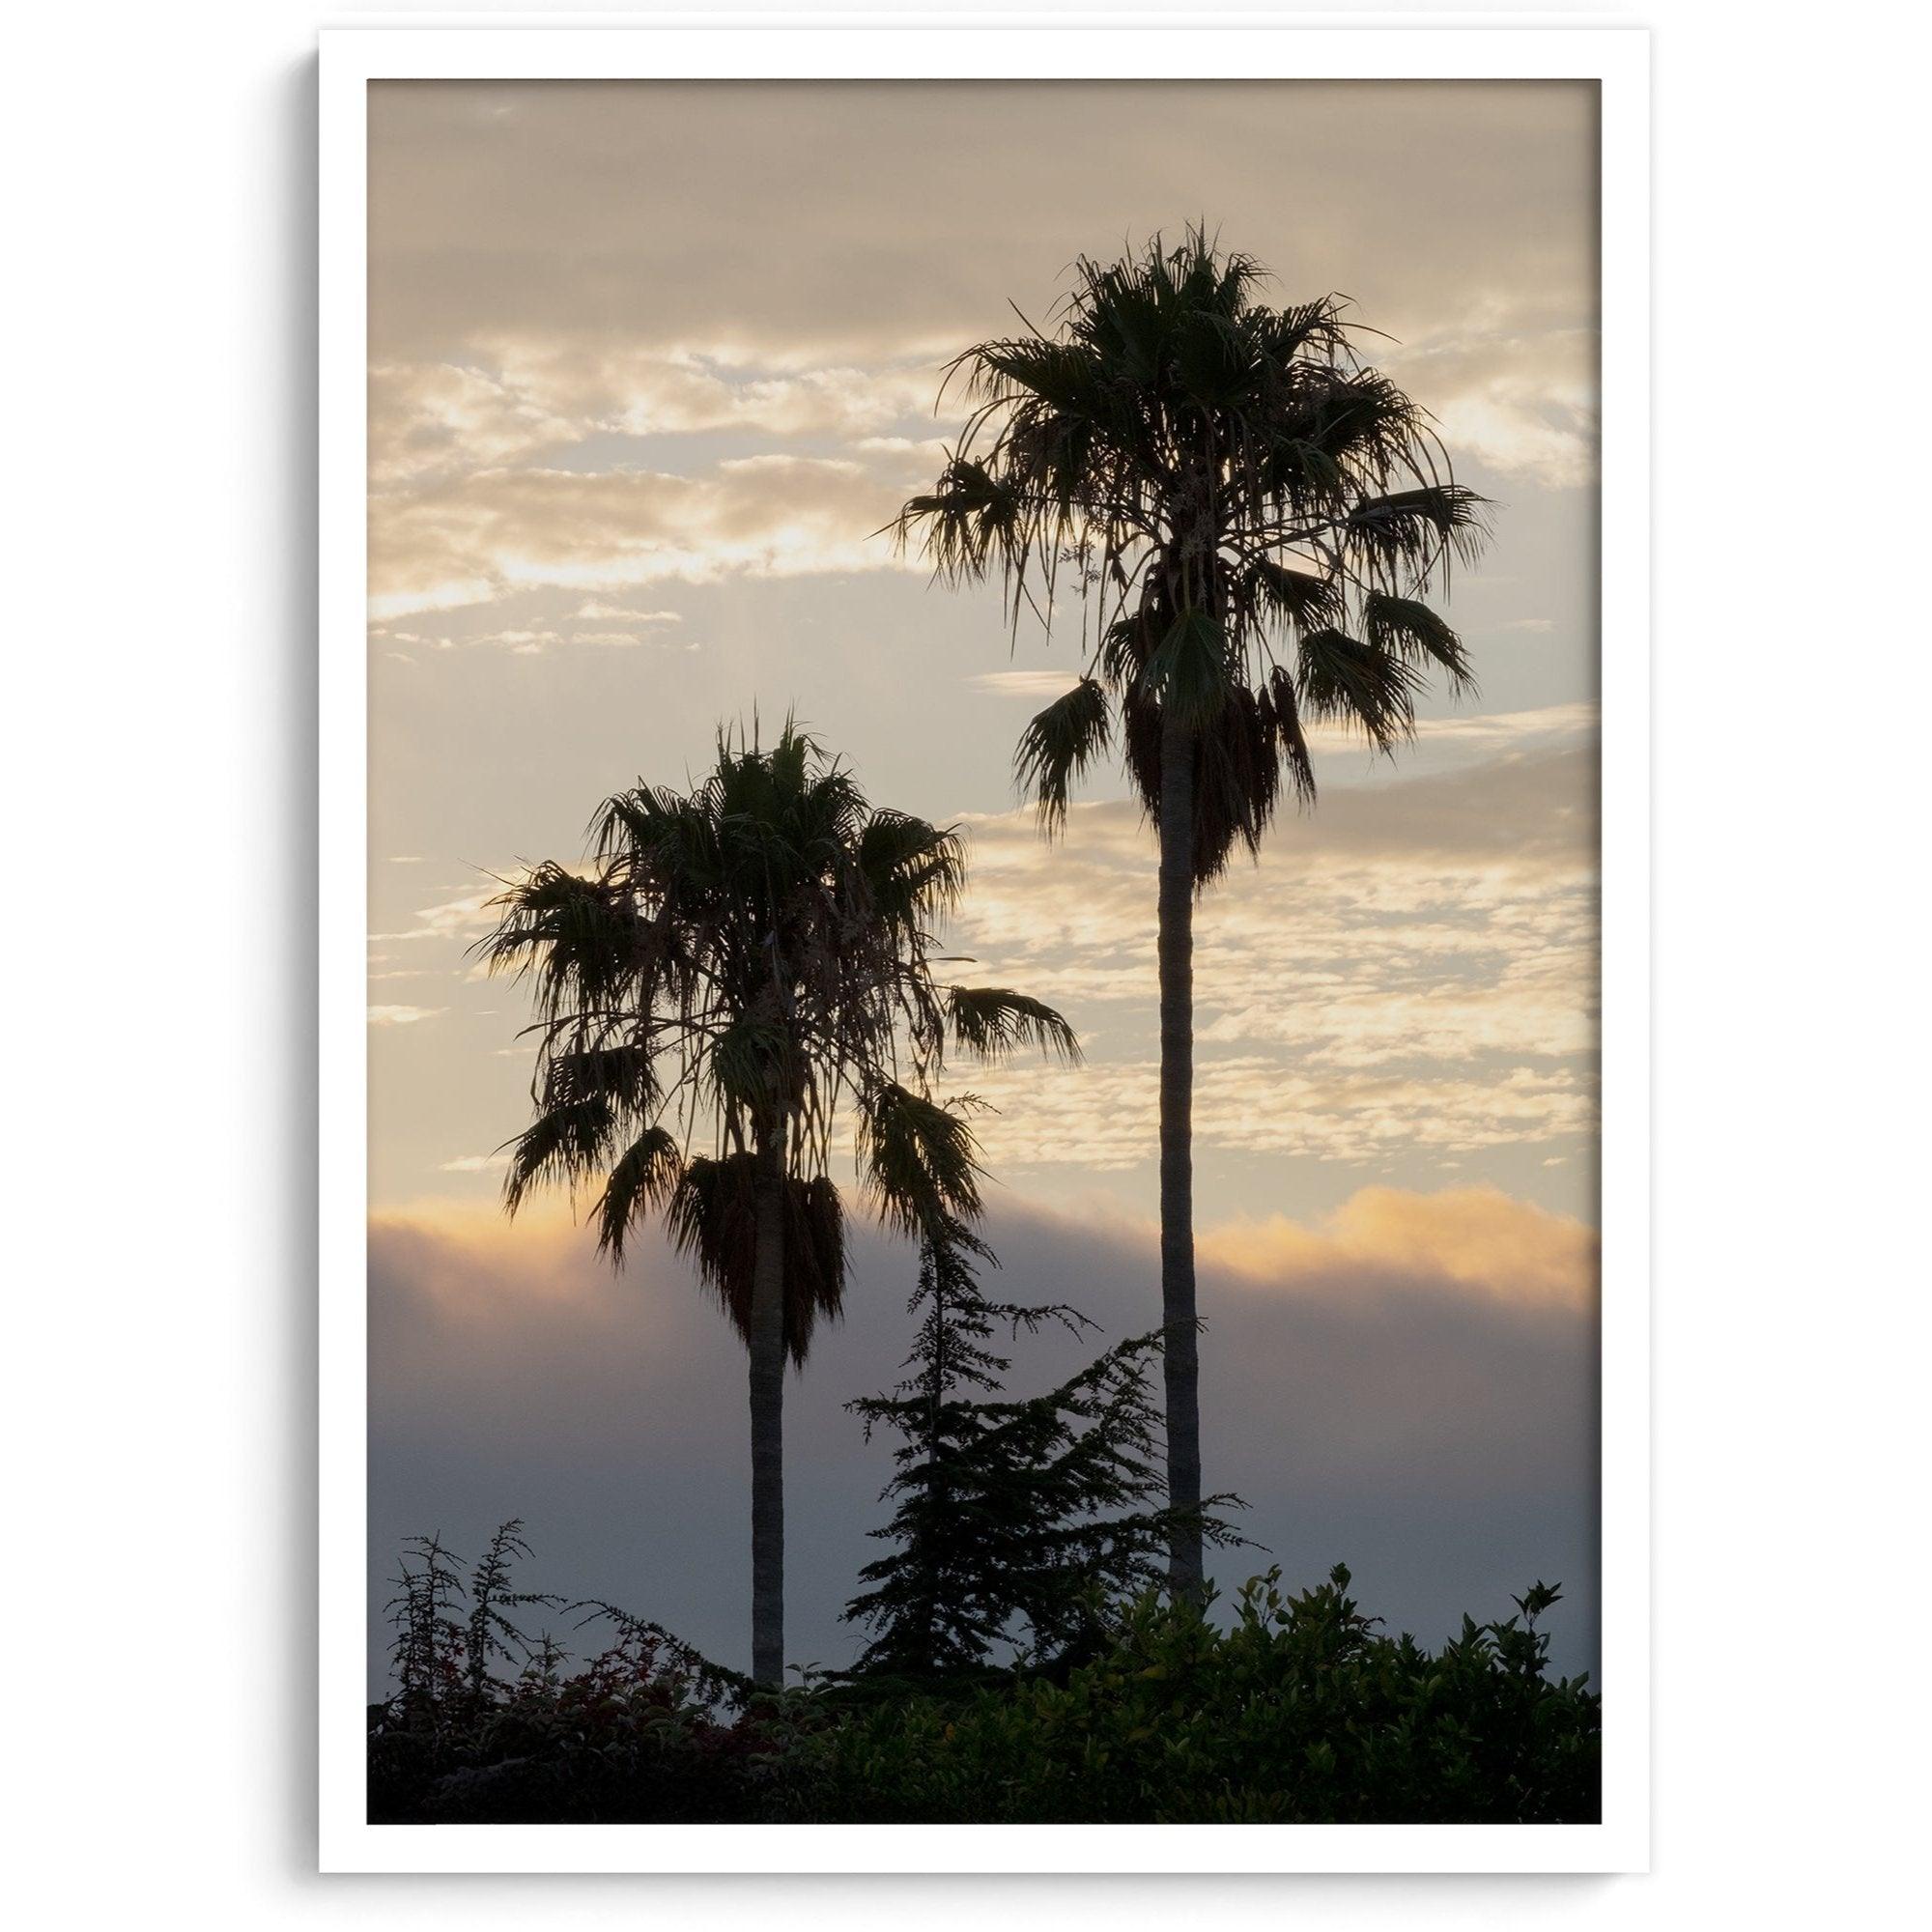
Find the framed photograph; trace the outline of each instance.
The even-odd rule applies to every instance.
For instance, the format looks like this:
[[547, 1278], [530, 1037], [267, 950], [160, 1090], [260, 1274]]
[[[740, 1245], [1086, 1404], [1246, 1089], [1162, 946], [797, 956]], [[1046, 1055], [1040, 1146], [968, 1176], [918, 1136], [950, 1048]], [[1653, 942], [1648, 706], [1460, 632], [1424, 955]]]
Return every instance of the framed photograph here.
[[1641, 32], [1073, 23], [329, 30], [321, 53], [321, 1848], [333, 1871], [1634, 1871], [1648, 1862], [1648, 37]]

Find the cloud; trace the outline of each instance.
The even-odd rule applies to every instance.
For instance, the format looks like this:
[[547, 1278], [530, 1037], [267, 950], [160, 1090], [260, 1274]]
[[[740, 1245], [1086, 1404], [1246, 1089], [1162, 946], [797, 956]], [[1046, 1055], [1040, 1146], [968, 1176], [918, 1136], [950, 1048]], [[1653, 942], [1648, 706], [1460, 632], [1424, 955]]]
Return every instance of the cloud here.
[[369, 469], [372, 484], [389, 486], [452, 469], [476, 469], [579, 440], [590, 425], [575, 414], [558, 413], [500, 372], [444, 362], [411, 364], [372, 363], [368, 375]]
[[[445, 653], [465, 647], [494, 647], [518, 656], [533, 656], [559, 647], [637, 648], [647, 646], [690, 652], [703, 648], [699, 642], [668, 636], [668, 628], [683, 623], [680, 613], [668, 611], [639, 611], [590, 599], [572, 611], [553, 613], [552, 621], [433, 636], [397, 631], [386, 621], [369, 625], [371, 639], [399, 640]], [[600, 622], [608, 628], [587, 628]]]
[[495, 922], [489, 905], [497, 889], [494, 886], [421, 909], [415, 915], [421, 923], [402, 930], [371, 932], [368, 936], [371, 941], [392, 942], [436, 939], [464, 939], [487, 930]]
[[1326, 1217], [1311, 1225], [1281, 1216], [1233, 1222], [1206, 1232], [1197, 1247], [1203, 1257], [1269, 1288], [1291, 1292], [1345, 1274], [1371, 1276], [1403, 1290], [1435, 1293], [1468, 1290], [1504, 1301], [1588, 1309], [1594, 1305], [1600, 1242], [1595, 1232], [1580, 1223], [1486, 1186], [1423, 1194], [1384, 1187], [1362, 1188]]
[[[376, 678], [396, 768], [380, 786], [379, 849], [509, 854], [569, 842], [591, 795], [637, 773], [688, 770], [717, 718], [792, 703], [855, 762], [877, 796], [934, 816], [1007, 800], [1013, 706], [976, 703], [954, 679], [989, 666], [972, 691], [1037, 707], [1068, 680], [1007, 659], [992, 592], [939, 598], [872, 533], [922, 485], [970, 400], [956, 385], [934, 413], [941, 367], [966, 342], [1017, 328], [1009, 299], [1045, 321], [1070, 260], [1203, 213], [1274, 271], [1273, 299], [1346, 289], [1360, 319], [1400, 338], [1363, 344], [1443, 419], [1480, 485], [1503, 501], [1494, 566], [1458, 586], [1494, 703], [1591, 690], [1588, 501], [1569, 484], [1594, 462], [1594, 89], [1577, 83], [1363, 84], [1087, 84], [1056, 90], [1047, 115], [1038, 85], [376, 84], [370, 96], [371, 554]], [[1314, 733], [1324, 799], [1203, 902], [1199, 935], [1202, 1145], [1221, 1176], [1288, 1151], [1433, 1179], [1493, 1150], [1510, 1177], [1553, 1158], [1580, 1172], [1595, 1108], [1593, 709], [1582, 705], [1429, 719], [1400, 763], [1406, 791], [1344, 732]], [[1040, 849], [1025, 814], [974, 818], [977, 876], [953, 948], [1075, 1014], [1093, 1057], [1077, 1077], [1027, 1067], [960, 1076], [999, 1101], [988, 1147], [1066, 1178], [1090, 1152], [1115, 1175], [1146, 1161], [1152, 1103], [1151, 844], [1130, 805], [1076, 810], [1068, 852]], [[397, 1106], [397, 1186], [407, 1188], [500, 1099], [459, 1054], [452, 1025], [446, 1065]], [[470, 895], [422, 909], [387, 878], [378, 919], [444, 978], [450, 1013], [473, 1012], [465, 949], [489, 921]], [[1550, 626], [1548, 647], [1484, 650], [1508, 626]], [[954, 193], [960, 154], [971, 156], [977, 193]], [[1447, 782], [1481, 762], [1495, 785]], [[1528, 767], [1575, 752], [1563, 773]]]
[[551, 467], [586, 442], [621, 450], [655, 438], [731, 433], [848, 442], [866, 452], [929, 460], [944, 440], [879, 435], [895, 424], [930, 421], [941, 372], [932, 360], [767, 372], [731, 365], [718, 355], [636, 341], [620, 348], [563, 335], [473, 348], [468, 364], [384, 362], [370, 370], [370, 479], [379, 490], [417, 487], [488, 469]]
[[[975, 400], [958, 385], [939, 396], [949, 358], [968, 343], [1016, 327], [1009, 301], [1047, 318], [1077, 253], [1109, 254], [1162, 220], [1172, 229], [1210, 207], [1223, 235], [1277, 271], [1276, 300], [1348, 289], [1363, 321], [1391, 334], [1363, 341], [1435, 412], [1455, 453], [1508, 478], [1565, 488], [1588, 481], [1595, 464], [1595, 263], [1586, 209], [1594, 192], [1594, 96], [1582, 84], [1094, 83], [1059, 90], [1046, 116], [1037, 85], [894, 83], [891, 87], [385, 83], [371, 90], [372, 613], [449, 610], [542, 582], [582, 588], [890, 567], [890, 549], [866, 540], [923, 480]], [[965, 203], [952, 191], [958, 155], [971, 154], [978, 192]], [[860, 466], [841, 479], [827, 469], [747, 470], [764, 462]]]
[[368, 1023], [373, 1026], [387, 1027], [413, 1025], [439, 1016], [447, 1010], [444, 1007], [425, 1008], [404, 1005], [371, 1005], [367, 1010]]
[[739, 571], [774, 576], [907, 568], [874, 533], [897, 512], [903, 493], [851, 461], [770, 453], [724, 462], [696, 476], [643, 470], [490, 469], [371, 504], [370, 615], [379, 620], [542, 585], [604, 591], [675, 579], [703, 583]]
[[1023, 698], [1043, 703], [1053, 700], [1074, 687], [1078, 680], [1073, 674], [1049, 669], [1014, 669], [978, 674], [965, 680], [969, 687], [996, 696]]
[[485, 1154], [473, 1154], [462, 1156], [440, 1163], [439, 1171], [447, 1173], [471, 1174], [495, 1171], [507, 1165], [507, 1155], [499, 1152]]
[[[625, 392], [634, 343], [692, 357], [680, 386], [655, 381], [639, 393], [662, 413], [712, 411], [739, 367], [769, 383], [804, 368], [837, 369], [925, 355], [934, 368], [907, 398], [928, 410], [938, 363], [964, 343], [1012, 327], [1009, 298], [1034, 313], [1047, 310], [1075, 253], [1108, 254], [1159, 223], [1173, 231], [1207, 209], [1230, 243], [1249, 249], [1279, 276], [1282, 299], [1345, 289], [1366, 321], [1410, 340], [1470, 312], [1472, 286], [1488, 298], [1470, 320], [1499, 334], [1589, 322], [1594, 276], [1595, 89], [1586, 83], [1085, 82], [1049, 90], [1028, 83], [376, 83], [370, 99], [371, 334], [378, 362], [455, 360], [493, 352], [553, 413], [592, 413]], [[830, 406], [807, 384], [750, 404], [770, 411]], [[554, 365], [600, 372], [591, 393], [549, 379]], [[957, 192], [963, 156], [975, 192]]]
[[689, 653], [700, 650], [703, 646], [696, 640], [678, 640], [645, 633], [606, 631], [602, 632], [580, 632], [573, 634], [571, 640], [574, 644], [605, 648], [631, 648], [653, 647], [665, 650], [674, 649]]
[[[1498, 1076], [1486, 1067], [1360, 1072], [1342, 1065], [1296, 1072], [1293, 1054], [1246, 1053], [1224, 1057], [1197, 1056], [1192, 1120], [1197, 1161], [1218, 1154], [1281, 1155], [1373, 1166], [1416, 1159], [1452, 1170], [1460, 1163], [1446, 1158], [1594, 1134], [1598, 1120], [1596, 1082], [1590, 1071], [1513, 1066]], [[975, 1070], [960, 1080], [996, 1111], [980, 1122], [980, 1139], [994, 1169], [1072, 1168], [1117, 1173], [1152, 1163], [1158, 1126], [1158, 1065], [1145, 1047], [1142, 1058], [1090, 1063], [1071, 1072], [1025, 1065]]]
[[1521, 330], [1463, 326], [1399, 346], [1384, 358], [1392, 375], [1417, 396], [1426, 398], [1446, 444], [1461, 464], [1473, 458], [1500, 474], [1561, 489], [1592, 484], [1596, 475], [1598, 424], [1597, 332], [1594, 327]]
[[895, 425], [929, 421], [942, 372], [933, 358], [777, 370], [735, 364], [726, 352], [606, 339], [588, 342], [565, 332], [518, 339], [470, 341], [467, 364], [387, 362], [371, 369], [371, 479], [384, 485], [555, 454], [592, 439], [640, 439], [725, 432], [853, 440], [871, 450], [929, 455], [931, 440], [881, 435]]
[[[1593, 1133], [1596, 1120], [1597, 897], [1594, 753], [1547, 747], [1548, 735], [1504, 721], [1485, 743], [1526, 746], [1463, 770], [1377, 786], [1330, 787], [1311, 817], [1285, 819], [1265, 843], [1258, 867], [1203, 895], [1195, 916], [1196, 1145], [1199, 1151], [1284, 1152], [1378, 1165], [1409, 1155], [1434, 1161]], [[1025, 1062], [957, 1076], [995, 1107], [981, 1130], [994, 1166], [1088, 1166], [1116, 1172], [1150, 1160], [1158, 1115], [1152, 840], [1136, 807], [1123, 802], [1075, 806], [1063, 846], [1042, 843], [1028, 812], [969, 818], [971, 887], [950, 944], [975, 960], [975, 977], [1015, 985], [1061, 1008], [1089, 1040], [1088, 1064], [1072, 1071]]]
[[[1507, 1612], [1507, 1596], [1539, 1575], [1564, 1583], [1570, 1606], [1553, 1624], [1562, 1669], [1594, 1663], [1596, 1240], [1587, 1229], [1486, 1189], [1423, 1195], [1368, 1189], [1315, 1225], [1278, 1219], [1204, 1232], [1200, 1246], [1204, 1448], [1208, 1480], [1247, 1499], [1236, 1520], [1268, 1551], [1237, 1550], [1216, 1559], [1224, 1581], [1279, 1561], [1297, 1585], [1347, 1559], [1373, 1608], [1434, 1642], [1454, 1629], [1462, 1611]], [[664, 1621], [728, 1662], [744, 1646], [744, 1354], [734, 1335], [679, 1260], [650, 1236], [621, 1275], [596, 1260], [592, 1236], [550, 1204], [513, 1224], [492, 1209], [394, 1214], [372, 1223], [370, 1248], [372, 1617], [379, 1617], [397, 1540], [438, 1527], [464, 1552], [508, 1514], [523, 1515], [539, 1556], [532, 1578], [572, 1593], [605, 1595]], [[840, 1405], [895, 1381], [911, 1338], [904, 1305], [914, 1264], [905, 1247], [860, 1227], [843, 1321], [821, 1330], [805, 1372], [787, 1379], [788, 1613], [793, 1659], [844, 1662], [857, 1641], [838, 1613], [868, 1557], [888, 1459]], [[1015, 1341], [1009, 1387], [1025, 1393], [1067, 1373], [1094, 1348], [1158, 1322], [1157, 1246], [1151, 1228], [1015, 1202], [989, 1222], [1004, 1297], [1072, 1302], [1101, 1325], [1094, 1341]]]
[[[1291, 1156], [1420, 1178], [1505, 1150], [1542, 1160], [1578, 1152], [1597, 1129], [1598, 963], [1596, 776], [1589, 706], [1443, 723], [1444, 738], [1479, 762], [1377, 785], [1327, 785], [1314, 813], [1283, 818], [1261, 854], [1201, 897], [1195, 916], [1195, 1147], [1202, 1162]], [[1045, 844], [1030, 811], [965, 815], [970, 889], [943, 942], [962, 980], [1013, 985], [1063, 1009], [1087, 1044], [1086, 1064], [1070, 1069], [1024, 1058], [1005, 1066], [955, 1065], [949, 1083], [988, 1102], [979, 1132], [992, 1170], [1124, 1174], [1151, 1163], [1157, 1141], [1158, 1087], [1153, 840], [1133, 803], [1076, 804], [1063, 843]], [[468, 1012], [476, 972], [468, 948], [490, 923], [491, 888], [423, 906], [412, 924], [378, 938], [418, 942], [447, 975], [448, 999]]]
[[680, 624], [683, 620], [680, 612], [668, 610], [640, 610], [591, 599], [581, 605], [573, 614], [580, 620], [602, 621], [619, 621], [645, 626]]

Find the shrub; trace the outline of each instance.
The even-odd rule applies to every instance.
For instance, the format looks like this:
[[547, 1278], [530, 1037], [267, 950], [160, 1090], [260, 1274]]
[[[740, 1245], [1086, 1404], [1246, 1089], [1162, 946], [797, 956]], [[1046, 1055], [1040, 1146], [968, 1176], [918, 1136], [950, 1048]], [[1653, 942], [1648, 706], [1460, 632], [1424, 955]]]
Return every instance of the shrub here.
[[[367, 1813], [372, 1823], [724, 1822], [759, 1814], [770, 1760], [788, 1744], [793, 1714], [810, 1715], [800, 1700], [756, 1698], [749, 1680], [710, 1662], [660, 1627], [605, 1604], [511, 1589], [512, 1561], [528, 1553], [517, 1520], [502, 1525], [465, 1583], [456, 1560], [436, 1536], [408, 1544], [392, 1599], [394, 1694], [369, 1710]], [[578, 1626], [608, 1625], [614, 1640], [573, 1671], [566, 1651], [547, 1633], [530, 1637], [512, 1621], [509, 1610], [533, 1606], [582, 1613]]]
[[394, 1699], [370, 1710], [368, 1814], [372, 1823], [526, 1823], [734, 1822], [765, 1815], [772, 1763], [789, 1747], [792, 1732], [785, 1699], [766, 1699], [724, 1719], [654, 1643], [626, 1636], [568, 1677], [539, 1662], [507, 1691], [478, 1698], [466, 1690], [430, 1708]]
[[1474, 1624], [1434, 1655], [1359, 1612], [1343, 1567], [1307, 1593], [1285, 1596], [1273, 1570], [1241, 1590], [1230, 1630], [1151, 1592], [1111, 1609], [1097, 1597], [1089, 1607], [1094, 1649], [1081, 1660], [925, 1679], [865, 1672], [773, 1694], [705, 1660], [662, 1628], [597, 1602], [568, 1606], [612, 1631], [612, 1641], [578, 1667], [551, 1635], [526, 1636], [508, 1613], [518, 1605], [565, 1608], [560, 1598], [510, 1588], [510, 1559], [525, 1552], [512, 1521], [468, 1578], [437, 1538], [418, 1539], [404, 1563], [394, 1609], [396, 1693], [369, 1709], [368, 1812], [372, 1823], [997, 1822], [1590, 1822], [1598, 1816], [1600, 1699], [1579, 1680], [1549, 1680], [1538, 1618], [1561, 1597], [1538, 1583], [1503, 1622]]
[[958, 1699], [920, 1693], [862, 1710], [799, 1741], [784, 1772], [784, 1793], [799, 1819], [919, 1822], [1499, 1823], [1595, 1821], [1600, 1811], [1600, 1699], [1579, 1680], [1549, 1681], [1537, 1618], [1560, 1594], [1540, 1584], [1517, 1601], [1519, 1615], [1481, 1627], [1466, 1618], [1460, 1636], [1432, 1656], [1406, 1635], [1387, 1637], [1347, 1594], [1350, 1573], [1338, 1566], [1325, 1586], [1285, 1597], [1275, 1571], [1243, 1588], [1231, 1631], [1147, 1595], [1125, 1610], [1107, 1653], [1056, 1680], [1024, 1676]]

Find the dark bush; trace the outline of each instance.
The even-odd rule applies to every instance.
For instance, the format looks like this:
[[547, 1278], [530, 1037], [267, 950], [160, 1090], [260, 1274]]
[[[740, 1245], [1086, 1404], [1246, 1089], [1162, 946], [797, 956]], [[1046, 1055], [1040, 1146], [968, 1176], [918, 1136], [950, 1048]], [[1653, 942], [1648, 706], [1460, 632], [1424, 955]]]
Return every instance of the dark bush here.
[[371, 1709], [368, 1804], [371, 1823], [525, 1823], [734, 1822], [767, 1814], [773, 1764], [794, 1742], [793, 1699], [766, 1699], [728, 1719], [721, 1718], [683, 1671], [650, 1645], [626, 1638], [567, 1678], [534, 1671], [507, 1691], [476, 1696], [466, 1689], [437, 1701], [395, 1699]]
[[[1540, 1583], [1519, 1600], [1517, 1616], [1463, 1631], [1433, 1655], [1359, 1613], [1341, 1567], [1322, 1587], [1285, 1596], [1273, 1571], [1241, 1591], [1232, 1630], [1150, 1594], [1112, 1613], [1094, 1605], [1098, 1651], [1085, 1661], [926, 1681], [860, 1675], [773, 1696], [696, 1656], [664, 1630], [599, 1604], [573, 1606], [614, 1626], [614, 1642], [574, 1671], [550, 1637], [525, 1643], [500, 1607], [558, 1601], [507, 1590], [505, 1553], [520, 1548], [510, 1524], [466, 1586], [435, 1540], [419, 1545], [397, 1602], [397, 1693], [369, 1711], [369, 1815], [373, 1823], [863, 1822], [1580, 1823], [1599, 1817], [1600, 1701], [1581, 1680], [1549, 1680], [1538, 1618], [1559, 1596]], [[518, 1641], [526, 1655], [514, 1677], [489, 1668]]]
[[895, 1822], [1593, 1823], [1600, 1807], [1600, 1700], [1578, 1680], [1549, 1681], [1536, 1618], [1559, 1594], [1540, 1585], [1518, 1601], [1519, 1616], [1481, 1627], [1466, 1619], [1461, 1635], [1433, 1656], [1406, 1636], [1384, 1636], [1347, 1595], [1349, 1573], [1338, 1566], [1325, 1586], [1284, 1597], [1275, 1572], [1245, 1586], [1232, 1631], [1147, 1597], [1126, 1610], [1108, 1653], [1067, 1671], [1063, 1682], [1029, 1676], [957, 1699], [927, 1693], [874, 1705], [800, 1739], [784, 1769], [784, 1793], [800, 1820]]

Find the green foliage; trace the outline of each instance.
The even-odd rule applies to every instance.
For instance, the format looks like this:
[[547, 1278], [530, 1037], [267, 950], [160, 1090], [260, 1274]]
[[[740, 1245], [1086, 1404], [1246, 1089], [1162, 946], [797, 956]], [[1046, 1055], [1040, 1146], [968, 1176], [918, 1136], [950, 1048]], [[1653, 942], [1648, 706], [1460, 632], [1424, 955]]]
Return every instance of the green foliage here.
[[[1175, 1513], [1166, 1508], [1151, 1370], [1160, 1350], [1157, 1334], [1123, 1341], [1048, 1392], [1017, 1402], [997, 1398], [1009, 1361], [991, 1347], [1001, 1324], [1015, 1334], [1056, 1321], [1076, 1332], [1092, 1324], [1066, 1306], [993, 1302], [980, 1289], [975, 1264], [998, 1264], [981, 1239], [952, 1222], [926, 1234], [911, 1312], [921, 1317], [905, 1380], [886, 1394], [847, 1404], [870, 1432], [881, 1426], [901, 1437], [884, 1497], [895, 1505], [892, 1520], [873, 1534], [894, 1547], [860, 1573], [866, 1588], [844, 1613], [873, 1631], [856, 1670], [921, 1679], [980, 1669], [1002, 1643], [1023, 1640], [1035, 1654], [1061, 1655], [1092, 1632], [1096, 1603], [1151, 1586], [1161, 1575]], [[1239, 1540], [1213, 1516], [1191, 1511], [1216, 1544]]]
[[[511, 1589], [510, 1560], [526, 1552], [513, 1521], [469, 1577], [436, 1537], [412, 1542], [398, 1578], [395, 1693], [368, 1711], [368, 1812], [373, 1823], [864, 1822], [1584, 1823], [1599, 1816], [1600, 1700], [1581, 1680], [1550, 1680], [1539, 1619], [1562, 1595], [1540, 1582], [1517, 1601], [1517, 1615], [1463, 1631], [1435, 1653], [1381, 1633], [1348, 1594], [1348, 1571], [1300, 1595], [1284, 1594], [1274, 1571], [1241, 1590], [1231, 1629], [1149, 1592], [1103, 1613], [1087, 1660], [920, 1685], [877, 1674], [770, 1693], [706, 1661], [661, 1627], [611, 1605]], [[606, 1630], [604, 1648], [578, 1663], [550, 1634], [526, 1634], [507, 1612], [541, 1604]]]
[[1149, 1594], [1125, 1607], [1107, 1651], [1063, 1676], [1020, 1675], [959, 1698], [923, 1693], [877, 1704], [801, 1739], [784, 1783], [793, 1817], [828, 1822], [1468, 1823], [1592, 1823], [1600, 1814], [1600, 1701], [1581, 1680], [1549, 1681], [1537, 1616], [1560, 1597], [1542, 1584], [1518, 1601], [1518, 1616], [1481, 1626], [1465, 1619], [1461, 1634], [1435, 1654], [1380, 1634], [1348, 1595], [1349, 1572], [1338, 1566], [1324, 1586], [1284, 1596], [1276, 1570], [1243, 1588], [1231, 1631]]

